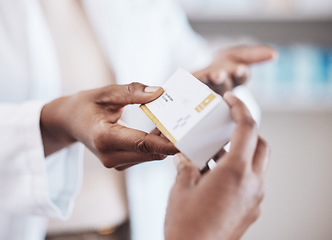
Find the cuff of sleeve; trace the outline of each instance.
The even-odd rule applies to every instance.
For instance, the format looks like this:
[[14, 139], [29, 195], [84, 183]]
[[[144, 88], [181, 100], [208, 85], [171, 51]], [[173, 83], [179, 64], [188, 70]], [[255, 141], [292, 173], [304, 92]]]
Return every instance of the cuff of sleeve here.
[[32, 108], [35, 112], [30, 114], [30, 119], [27, 119], [26, 124], [27, 124], [25, 133], [26, 147], [26, 160], [31, 177], [31, 193], [35, 207], [34, 214], [63, 219], [67, 219], [72, 210], [74, 199], [77, 194], [81, 180], [82, 170], [82, 158], [83, 146], [78, 143], [74, 144], [69, 147], [51, 155], [45, 159], [44, 152], [40, 129], [40, 113], [44, 103], [38, 102], [40, 103], [33, 102], [34, 107]]

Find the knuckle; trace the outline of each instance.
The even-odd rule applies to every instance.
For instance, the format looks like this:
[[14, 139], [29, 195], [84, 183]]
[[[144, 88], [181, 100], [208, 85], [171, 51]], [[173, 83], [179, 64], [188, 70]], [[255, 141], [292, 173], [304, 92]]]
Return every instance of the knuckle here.
[[264, 139], [261, 139], [261, 144], [264, 149], [266, 149], [266, 151], [268, 154], [268, 156], [271, 152], [271, 147], [269, 143]]
[[160, 160], [162, 160], [166, 158], [167, 157], [166, 155], [158, 154], [149, 154], [146, 158], [147, 161]]
[[234, 172], [238, 175], [236, 176], [238, 176], [242, 178], [246, 175], [246, 172], [248, 167], [246, 163], [244, 163], [246, 162], [241, 160], [236, 164]]
[[126, 86], [123, 89], [124, 93], [123, 96], [126, 103], [131, 104], [133, 103], [132, 97], [136, 92], [138, 89], [138, 85], [140, 84], [136, 82], [132, 82], [134, 83], [131, 83], [123, 86]]
[[116, 167], [116, 164], [113, 162], [115, 161], [113, 161], [108, 158], [109, 159], [102, 159], [102, 164], [103, 162], [104, 167], [109, 168], [109, 169], [112, 168]]
[[118, 171], [123, 171], [128, 168], [126, 167], [116, 167], [114, 168]]
[[213, 71], [210, 75], [211, 79], [214, 84], [221, 85], [226, 84], [226, 81], [230, 79], [229, 78], [228, 73], [224, 70], [221, 70], [217, 71]]
[[193, 171], [193, 167], [192, 169], [191, 165], [187, 164], [182, 164], [180, 170], [180, 171], [190, 173], [194, 172]]
[[241, 120], [241, 124], [246, 128], [250, 130], [252, 130], [257, 129], [257, 125], [254, 119], [250, 116], [250, 117], [248, 116]]
[[255, 178], [252, 183], [253, 189], [257, 189], [253, 192], [253, 198], [254, 202], [258, 205], [262, 202], [265, 196], [264, 181], [260, 178]]
[[259, 204], [262, 202], [265, 196], [265, 192], [260, 186], [259, 189], [255, 192], [254, 197], [256, 203]]
[[263, 191], [261, 191], [258, 195], [257, 197], [260, 204], [264, 199], [265, 197], [265, 192]]
[[264, 200], [265, 196], [265, 190], [263, 184], [263, 182], [260, 182], [260, 186], [258, 194], [257, 198], [258, 196], [259, 203], [260, 203]]
[[168, 156], [161, 154], [153, 154], [154, 156], [154, 160], [162, 160], [166, 158]]
[[227, 172], [231, 174], [231, 178], [232, 178], [236, 185], [241, 186], [241, 185], [246, 183], [247, 176], [248, 172], [248, 164], [245, 163], [245, 161], [240, 161], [235, 164], [233, 164]]
[[114, 152], [110, 152], [112, 153], [105, 154], [100, 158], [104, 166], [105, 167], [110, 169], [111, 168], [121, 168], [121, 166], [119, 166], [120, 162], [120, 160], [116, 157]]
[[214, 71], [211, 73], [210, 72], [210, 77], [213, 82], [215, 82], [219, 80], [220, 76], [220, 72]]
[[150, 145], [147, 145], [146, 141], [146, 137], [147, 135], [144, 136], [144, 137], [138, 140], [136, 145], [139, 152], [146, 153], [153, 153], [152, 149], [148, 146]]
[[238, 174], [245, 175], [248, 171], [249, 165], [247, 161], [247, 159], [246, 159], [242, 156], [238, 156], [237, 158], [237, 162], [233, 164], [234, 166], [234, 172], [235, 170]]
[[265, 148], [270, 149], [270, 147], [268, 143], [265, 139], [261, 138], [260, 139], [260, 144]]
[[178, 169], [178, 180], [180, 181], [184, 181], [188, 179], [188, 176], [191, 179], [195, 178], [196, 176], [200, 174], [198, 170], [194, 168], [189, 164], [182, 164]]
[[254, 210], [254, 211], [252, 215], [252, 222], [254, 222], [259, 218], [261, 214], [261, 210], [259, 206]]
[[141, 84], [137, 82], [133, 82], [127, 85], [127, 90], [129, 94], [132, 94], [136, 92]]

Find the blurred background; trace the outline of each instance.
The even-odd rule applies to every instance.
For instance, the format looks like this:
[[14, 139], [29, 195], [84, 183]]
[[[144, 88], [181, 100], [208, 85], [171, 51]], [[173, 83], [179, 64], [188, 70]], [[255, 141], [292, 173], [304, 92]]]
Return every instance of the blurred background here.
[[[266, 184], [266, 195], [262, 208], [262, 215], [243, 237], [244, 240], [325, 240], [332, 239], [332, 173], [332, 66], [332, 0], [178, 0], [188, 16], [189, 22], [193, 29], [204, 38], [214, 51], [241, 44], [268, 44], [273, 46], [279, 51], [279, 58], [271, 62], [253, 66], [248, 86], [262, 109], [261, 134], [272, 145], [272, 157]], [[101, 239], [127, 240], [131, 234], [131, 240], [163, 240], [163, 221], [169, 190], [173, 183], [176, 172], [171, 160], [141, 164], [130, 169], [125, 174], [104, 168], [91, 154], [86, 152], [83, 189], [78, 197], [72, 218], [67, 222], [51, 221], [48, 231], [48, 240]], [[84, 0], [85, 10], [102, 46], [103, 52], [114, 71], [117, 78], [117, 83], [140, 81], [146, 84], [159, 85], [171, 75], [178, 66], [173, 56], [173, 52], [185, 55], [187, 61], [193, 62], [191, 54], [202, 56], [206, 46], [188, 30], [181, 9], [172, 6], [169, 0], [92, 1]], [[68, 235], [57, 237], [59, 233], [87, 231], [92, 229], [105, 236], [97, 238], [93, 235]], [[128, 114], [126, 123], [136, 125], [141, 119], [135, 111], [132, 116]], [[189, 45], [190, 53], [181, 53], [185, 45]], [[81, 76], [79, 74], [77, 85], [82, 88]], [[59, 7], [57, 15], [63, 17], [63, 10]], [[173, 47], [173, 39], [177, 42], [178, 48]], [[119, 232], [118, 237], [108, 235]], [[96, 85], [85, 85], [87, 89]], [[74, 88], [72, 92], [82, 90]], [[198, 49], [198, 44], [204, 47]]]
[[268, 140], [272, 147], [272, 157], [266, 185], [266, 197], [263, 203], [261, 218], [249, 230], [242, 239], [249, 240], [267, 239], [272, 240], [292, 240], [296, 239], [317, 240], [323, 240], [332, 239], [332, 189], [331, 185], [332, 179], [331, 171], [332, 167], [332, 9], [332, 0], [234, 0], [230, 1], [210, 0], [181, 0], [193, 28], [208, 40], [215, 49], [236, 44], [261, 42], [275, 46], [279, 52], [279, 60], [254, 67], [249, 85], [262, 109], [262, 122], [260, 130], [262, 135]]

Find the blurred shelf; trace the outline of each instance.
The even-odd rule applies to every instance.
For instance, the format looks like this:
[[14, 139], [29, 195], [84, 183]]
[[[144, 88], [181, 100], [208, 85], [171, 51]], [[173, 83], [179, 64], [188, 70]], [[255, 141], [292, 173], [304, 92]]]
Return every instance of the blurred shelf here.
[[205, 9], [203, 3], [201, 9], [195, 6], [187, 9], [188, 17], [193, 29], [205, 37], [214, 49], [219, 49], [229, 45], [263, 42], [272, 44], [279, 52], [279, 60], [252, 68], [252, 78], [248, 86], [263, 112], [292, 112], [296, 113], [309, 112], [313, 114], [332, 113], [332, 17], [331, 0], [326, 0], [325, 5], [319, 5], [319, 9], [302, 6], [302, 2], [298, 2], [298, 8], [277, 12], [277, 9], [271, 8], [270, 12], [266, 10], [259, 11], [260, 6], [253, 8], [247, 8], [245, 0], [237, 9], [228, 2], [229, 9], [222, 8], [217, 4], [214, 9], [208, 4]]
[[327, 112], [332, 113], [332, 102], [328, 103], [327, 102], [317, 103], [310, 103], [306, 104], [298, 103], [294, 103], [290, 102], [286, 103], [279, 101], [272, 102], [260, 101], [258, 99], [258, 103], [260, 107], [263, 112], [304, 112], [321, 113], [325, 113]]
[[254, 17], [249, 20], [231, 20], [231, 17], [226, 21], [202, 21], [190, 20], [190, 23], [194, 30], [207, 39], [229, 39], [242, 41], [246, 39], [253, 42], [274, 43], [272, 44], [288, 45], [301, 43], [302, 44], [307, 44], [323, 46], [332, 46], [332, 18], [326, 21], [322, 16], [321, 21], [294, 21], [290, 20], [276, 21], [269, 20], [263, 21], [254, 21]]
[[241, 13], [217, 12], [196, 12], [198, 13], [192, 12], [188, 12], [188, 17], [190, 21], [199, 22], [218, 22], [216, 21], [225, 22], [249, 22], [247, 21], [256, 22], [260, 21], [262, 22], [266, 21], [271, 22], [314, 22], [321, 22], [332, 21], [332, 13], [316, 14], [311, 14], [289, 13], [263, 13], [263, 14], [259, 12], [255, 13], [247, 13], [239, 14]]

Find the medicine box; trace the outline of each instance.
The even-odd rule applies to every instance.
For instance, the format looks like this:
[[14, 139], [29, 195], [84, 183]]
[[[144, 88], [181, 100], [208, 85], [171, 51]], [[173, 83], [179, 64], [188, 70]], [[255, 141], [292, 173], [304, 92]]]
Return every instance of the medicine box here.
[[214, 92], [206, 85], [184, 70], [180, 68], [162, 85], [164, 92], [159, 98], [152, 102], [139, 106], [162, 133], [185, 155], [201, 169], [205, 167], [207, 162], [229, 141], [232, 132], [235, 126], [230, 113], [230, 109], [221, 96]]

